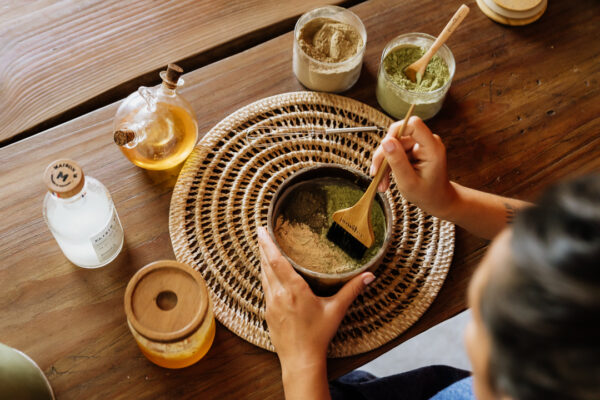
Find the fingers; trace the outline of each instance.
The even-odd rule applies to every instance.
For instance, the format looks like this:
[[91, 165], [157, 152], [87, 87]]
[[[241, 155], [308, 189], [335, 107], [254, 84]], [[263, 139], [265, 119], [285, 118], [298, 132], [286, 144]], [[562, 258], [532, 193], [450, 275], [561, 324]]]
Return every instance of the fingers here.
[[260, 247], [264, 253], [266, 258], [269, 262], [281, 256], [281, 254], [279, 250], [275, 244], [272, 240], [265, 228], [261, 226], [257, 228], [258, 242]]
[[435, 148], [439, 143], [431, 131], [423, 121], [418, 117], [413, 116], [409, 120], [405, 135], [409, 135], [418, 143], [423, 147], [428, 147]]
[[389, 171], [382, 179], [377, 189], [378, 192], [384, 192], [389, 188], [390, 184], [390, 178]]
[[[302, 279], [294, 270], [291, 264], [283, 256], [264, 227], [259, 227], [257, 231], [259, 246], [262, 253], [261, 258], [264, 258], [263, 265], [267, 263], [266, 272], [267, 277], [272, 283], [275, 279], [281, 282], [292, 281]], [[271, 275], [271, 270], [273, 274]]]
[[273, 274], [273, 272], [264, 254], [263, 250], [259, 247], [260, 256], [261, 262], [261, 271], [260, 271], [263, 290], [266, 299], [270, 298], [272, 291], [271, 286], [271, 282], [277, 278]]
[[[405, 136], [411, 133], [413, 128], [412, 127], [409, 133], [409, 125], [401, 138], [396, 137], [403, 123], [404, 120], [393, 123], [390, 127], [386, 135], [386, 138], [390, 137], [395, 138], [398, 140], [404, 150], [409, 152], [417, 142], [410, 136]], [[370, 170], [370, 175], [375, 176], [385, 156], [382, 146], [380, 145], [376, 150], [373, 156], [372, 164]], [[389, 172], [386, 172], [378, 188], [378, 192], [384, 192], [389, 188], [390, 180]]]
[[372, 159], [372, 163], [370, 169], [370, 174], [371, 176], [375, 176], [382, 162], [385, 157], [383, 153], [383, 148], [382, 150], [381, 146], [382, 145], [378, 146], [374, 154]]
[[333, 296], [333, 300], [335, 303], [338, 310], [341, 314], [343, 316], [350, 305], [355, 299], [365, 288], [368, 285], [376, 278], [371, 272], [365, 272], [355, 277], [344, 285], [337, 294]]
[[396, 183], [399, 184], [401, 190], [404, 182], [409, 185], [414, 182], [417, 177], [412, 165], [409, 160], [399, 141], [393, 138], [387, 138], [382, 141], [382, 146], [384, 154], [393, 172], [396, 179]]
[[[378, 148], [373, 158], [373, 162], [370, 169], [370, 175], [375, 176], [385, 156], [382, 149]], [[390, 173], [389, 175], [390, 170], [389, 166], [385, 168], [388, 170], [384, 175], [378, 187], [378, 192], [384, 192], [388, 189], [390, 182]]]
[[[401, 139], [396, 137], [402, 125], [404, 120], [400, 120], [390, 125], [386, 134], [385, 138], [392, 137], [400, 140], [404, 149], [407, 151], [410, 150], [415, 143], [414, 139], [411, 138], [409, 133], [406, 133], [410, 130], [408, 126]], [[384, 155], [381, 146], [378, 146], [374, 154], [371, 168], [370, 175], [373, 176], [377, 173], [379, 167], [384, 159]]]
[[[390, 125], [390, 126], [386, 135], [386, 139], [388, 137], [398, 138], [401, 128], [402, 127], [404, 123], [404, 118], [403, 120], [397, 121]], [[412, 136], [412, 131], [414, 128], [411, 124], [411, 119], [409, 119], [409, 121], [405, 130], [402, 134], [402, 136]]]
[[[401, 191], [409, 189], [419, 178], [412, 163], [419, 163], [423, 161], [444, 160], [445, 153], [445, 149], [439, 136], [433, 134], [421, 119], [417, 117], [411, 117], [408, 122], [405, 130], [400, 138], [397, 137], [404, 121], [398, 121], [390, 125], [386, 136], [377, 150], [374, 155], [373, 162], [372, 174], [377, 173], [377, 168], [385, 157], [388, 161]], [[384, 191], [389, 187], [389, 176], [386, 175], [377, 190]]]

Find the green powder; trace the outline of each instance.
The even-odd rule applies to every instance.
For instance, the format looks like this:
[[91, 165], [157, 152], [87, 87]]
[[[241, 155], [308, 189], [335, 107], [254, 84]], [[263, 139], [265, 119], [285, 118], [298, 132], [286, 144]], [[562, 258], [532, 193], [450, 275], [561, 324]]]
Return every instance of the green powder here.
[[[330, 247], [336, 247], [326, 237], [327, 233], [333, 222], [332, 217], [333, 213], [341, 209], [352, 207], [361, 197], [365, 193], [359, 187], [342, 180], [329, 178], [325, 178], [299, 185], [286, 199], [281, 212], [283, 218], [293, 224], [303, 224], [308, 226], [312, 231], [318, 235], [318, 241]], [[345, 253], [341, 252], [340, 265], [322, 265], [318, 267], [319, 272], [345, 272], [362, 266], [375, 256], [383, 244], [386, 226], [383, 210], [378, 201], [374, 201], [372, 209], [372, 222], [375, 239], [374, 243], [367, 251], [361, 260], [354, 259]], [[304, 238], [296, 238], [297, 243], [301, 243]], [[290, 239], [284, 242], [291, 243]], [[326, 259], [331, 260], [332, 256]]]
[[419, 59], [426, 52], [423, 48], [412, 45], [403, 45], [393, 49], [388, 53], [383, 61], [383, 64], [386, 72], [394, 83], [404, 89], [415, 92], [430, 92], [441, 88], [449, 79], [450, 75], [448, 66], [444, 60], [437, 54], [432, 58], [426, 68], [420, 84], [413, 82], [405, 75], [404, 70], [408, 66]]
[[[329, 228], [333, 223], [332, 214], [339, 210], [352, 207], [357, 203], [365, 192], [356, 186], [346, 185], [329, 185], [324, 185], [324, 188], [328, 194], [327, 199], [327, 213], [328, 219], [326, 228], [322, 234], [326, 235]], [[371, 212], [371, 218], [375, 240], [373, 244], [367, 251], [361, 260], [359, 261], [357, 266], [363, 265], [371, 259], [378, 251], [382, 246], [385, 235], [385, 219], [383, 211], [378, 201], [374, 200]]]

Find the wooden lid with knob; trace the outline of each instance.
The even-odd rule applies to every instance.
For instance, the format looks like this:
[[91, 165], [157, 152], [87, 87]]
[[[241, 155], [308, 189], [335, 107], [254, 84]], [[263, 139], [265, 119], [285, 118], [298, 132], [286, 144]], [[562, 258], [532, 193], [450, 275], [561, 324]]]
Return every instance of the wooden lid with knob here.
[[85, 180], [83, 172], [80, 166], [74, 161], [67, 159], [58, 159], [49, 164], [44, 173], [43, 179], [49, 191], [60, 198], [70, 198], [80, 193], [84, 186]]
[[175, 261], [164, 260], [151, 263], [139, 270], [130, 280], [126, 289], [124, 302], [127, 318], [132, 327], [140, 334], [153, 341], [168, 342], [182, 340], [195, 332], [199, 327], [207, 314], [209, 303], [208, 292], [204, 281], [199, 273], [187, 265]]

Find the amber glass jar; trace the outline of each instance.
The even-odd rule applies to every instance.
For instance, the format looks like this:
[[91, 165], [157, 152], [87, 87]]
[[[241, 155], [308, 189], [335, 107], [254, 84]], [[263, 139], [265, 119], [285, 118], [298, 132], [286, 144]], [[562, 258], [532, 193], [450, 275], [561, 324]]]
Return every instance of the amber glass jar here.
[[184, 264], [173, 261], [164, 260], [152, 263], [139, 270], [132, 278], [128, 284], [125, 295], [125, 308], [128, 325], [143, 354], [152, 362], [162, 367], [175, 369], [189, 366], [200, 360], [210, 350], [215, 334], [215, 322], [210, 299], [206, 285], [199, 272]]

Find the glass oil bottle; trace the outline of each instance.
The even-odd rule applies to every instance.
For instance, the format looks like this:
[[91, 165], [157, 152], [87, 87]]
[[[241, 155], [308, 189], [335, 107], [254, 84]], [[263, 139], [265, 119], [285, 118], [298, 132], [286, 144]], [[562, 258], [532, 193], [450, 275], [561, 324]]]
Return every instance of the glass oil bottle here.
[[141, 87], [135, 92], [128, 96], [120, 106], [114, 120], [114, 140], [126, 157], [134, 164], [142, 168], [150, 170], [164, 170], [177, 166], [186, 159], [193, 149], [198, 138], [198, 128], [196, 118], [191, 105], [176, 92], [185, 83], [180, 77], [183, 71], [180, 67], [174, 64], [169, 64], [167, 70], [160, 73], [163, 83], [153, 88]]

